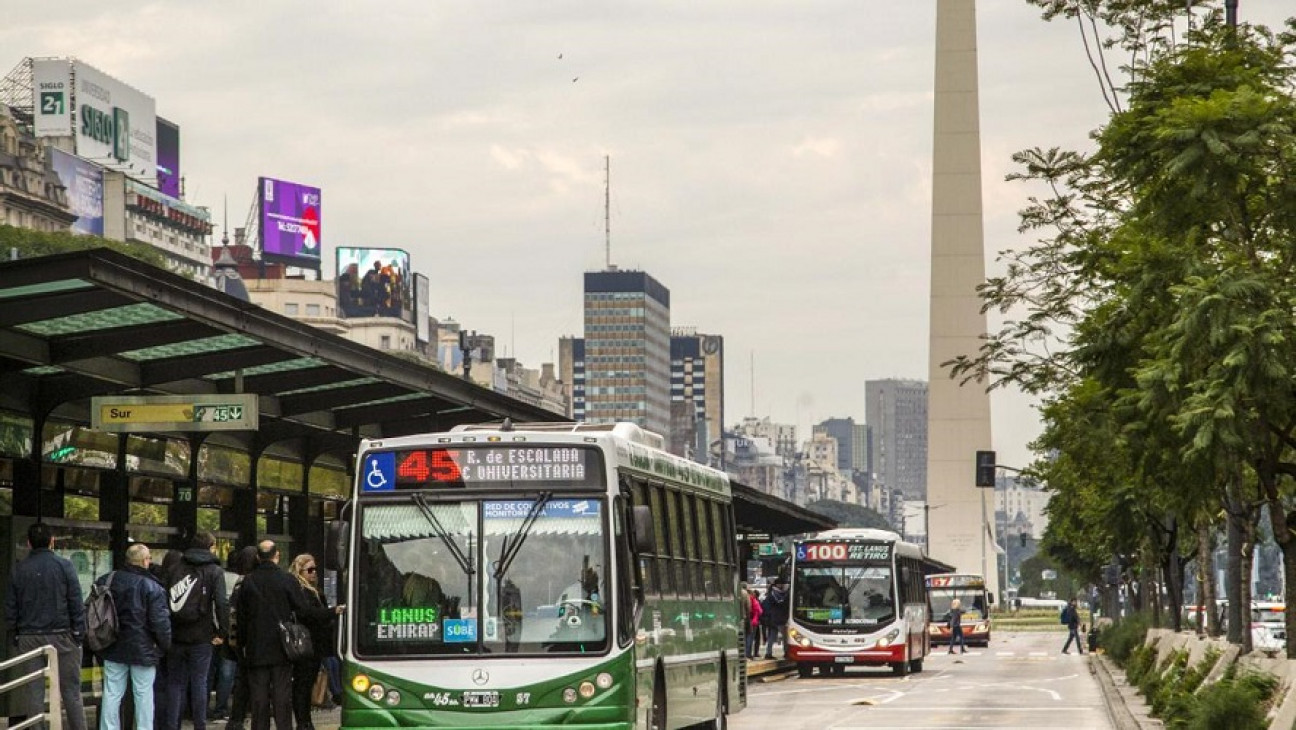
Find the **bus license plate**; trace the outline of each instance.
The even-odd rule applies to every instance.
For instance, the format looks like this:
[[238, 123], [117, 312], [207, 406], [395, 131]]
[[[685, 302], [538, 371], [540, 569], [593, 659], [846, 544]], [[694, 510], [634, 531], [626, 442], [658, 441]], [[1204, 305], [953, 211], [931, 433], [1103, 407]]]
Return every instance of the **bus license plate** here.
[[855, 658], [852, 656], [838, 656], [833, 659], [835, 663], [847, 664], [851, 664], [855, 662]]
[[463, 693], [463, 703], [464, 707], [475, 707], [494, 708], [499, 707], [500, 701], [500, 696], [498, 692], [476, 691], [467, 691]]

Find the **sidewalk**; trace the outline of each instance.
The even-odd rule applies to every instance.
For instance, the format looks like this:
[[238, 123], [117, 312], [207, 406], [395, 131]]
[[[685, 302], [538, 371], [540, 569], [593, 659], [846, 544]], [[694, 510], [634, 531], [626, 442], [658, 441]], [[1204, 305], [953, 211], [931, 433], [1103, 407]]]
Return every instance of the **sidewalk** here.
[[1127, 682], [1124, 671], [1118, 668], [1105, 654], [1089, 652], [1089, 670], [1097, 679], [1114, 726], [1118, 730], [1155, 730], [1165, 727], [1162, 721], [1151, 716], [1151, 710], [1137, 690]]

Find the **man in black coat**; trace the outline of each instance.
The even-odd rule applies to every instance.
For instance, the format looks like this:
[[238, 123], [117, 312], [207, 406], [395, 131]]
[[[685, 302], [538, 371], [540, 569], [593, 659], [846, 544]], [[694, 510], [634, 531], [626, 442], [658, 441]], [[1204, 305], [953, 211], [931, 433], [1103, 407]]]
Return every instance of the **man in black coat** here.
[[[87, 730], [81, 692], [82, 643], [86, 631], [85, 614], [79, 579], [70, 561], [52, 552], [53, 536], [48, 524], [37, 522], [28, 529], [27, 539], [31, 550], [28, 556], [14, 567], [4, 599], [5, 620], [17, 654], [23, 654], [46, 645], [53, 645], [57, 649], [60, 692], [67, 718], [65, 727], [75, 730]], [[30, 682], [14, 692], [10, 700], [10, 727], [43, 710], [44, 686], [42, 682]], [[24, 665], [16, 670], [25, 675], [34, 668]]]
[[127, 549], [125, 568], [99, 578], [96, 583], [108, 586], [114, 600], [118, 626], [117, 640], [99, 654], [104, 662], [104, 692], [100, 708], [101, 730], [118, 730], [120, 725], [119, 711], [129, 681], [133, 693], [136, 730], [152, 730], [154, 721], [154, 699], [152, 691], [156, 667], [171, 645], [171, 625], [165, 590], [160, 581], [147, 569], [151, 560], [150, 549], [145, 545], [136, 542]]
[[333, 610], [325, 607], [312, 606], [307, 602], [297, 579], [279, 569], [280, 553], [273, 541], [265, 540], [258, 544], [258, 566], [242, 580], [235, 607], [238, 618], [236, 629], [237, 645], [243, 653], [243, 666], [247, 669], [250, 694], [251, 730], [268, 730], [273, 715], [277, 730], [289, 730], [292, 726], [291, 686], [292, 666], [282, 646], [279, 624], [295, 617], [302, 622], [327, 621]]

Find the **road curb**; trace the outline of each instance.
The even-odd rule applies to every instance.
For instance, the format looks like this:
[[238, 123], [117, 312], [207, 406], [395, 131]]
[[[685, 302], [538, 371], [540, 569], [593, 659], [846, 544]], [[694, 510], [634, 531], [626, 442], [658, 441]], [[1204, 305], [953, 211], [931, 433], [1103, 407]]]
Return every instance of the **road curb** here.
[[1115, 667], [1105, 655], [1089, 652], [1089, 670], [1097, 679], [1109, 715], [1116, 730], [1142, 730], [1146, 727], [1163, 727], [1159, 721], [1154, 725], [1146, 725], [1139, 720], [1135, 712], [1129, 707], [1125, 694], [1121, 692], [1118, 682], [1124, 684], [1123, 676], [1118, 680], [1114, 673]]

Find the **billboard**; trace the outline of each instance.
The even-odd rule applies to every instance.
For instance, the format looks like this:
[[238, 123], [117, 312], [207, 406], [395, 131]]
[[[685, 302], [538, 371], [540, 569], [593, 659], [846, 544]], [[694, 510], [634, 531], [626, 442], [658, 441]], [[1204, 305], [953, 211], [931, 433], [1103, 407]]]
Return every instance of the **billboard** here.
[[107, 166], [119, 166], [129, 174], [149, 179], [156, 175], [156, 140], [157, 128], [155, 106], [153, 98], [80, 61], [71, 61], [75, 84], [76, 124], [75, 145], [79, 156]]
[[422, 273], [414, 273], [414, 310], [416, 334], [416, 338], [419, 343], [427, 343], [430, 339], [430, 328], [429, 324], [430, 308], [430, 279]]
[[157, 189], [164, 194], [177, 199], [182, 198], [180, 166], [180, 131], [177, 125], [158, 116], [156, 125], [157, 153], [156, 167]]
[[399, 249], [385, 249], [340, 247], [336, 249], [337, 265], [337, 295], [339, 309], [345, 317], [370, 317], [379, 316], [398, 317], [413, 323], [412, 281], [410, 275], [410, 262], [408, 253]]
[[37, 137], [58, 136], [73, 136], [72, 101], [72, 80], [70, 63], [64, 59], [36, 59], [32, 61], [33, 73], [32, 103], [34, 112], [34, 132]]
[[259, 180], [259, 193], [260, 227], [263, 256], [306, 268], [319, 268], [321, 251], [321, 189], [314, 187], [262, 176]]
[[51, 146], [47, 150], [51, 157], [51, 164], [56, 174], [67, 190], [67, 198], [71, 211], [77, 215], [77, 219], [71, 226], [72, 233], [104, 236], [104, 193], [103, 168]]

